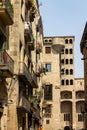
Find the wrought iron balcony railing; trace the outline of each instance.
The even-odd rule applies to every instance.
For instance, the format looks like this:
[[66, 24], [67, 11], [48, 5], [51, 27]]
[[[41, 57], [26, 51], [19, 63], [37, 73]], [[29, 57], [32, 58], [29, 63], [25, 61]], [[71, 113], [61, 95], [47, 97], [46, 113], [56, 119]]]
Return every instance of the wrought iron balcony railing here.
[[24, 110], [29, 112], [30, 110], [30, 102], [23, 96], [21, 96], [19, 102], [19, 103], [17, 108], [21, 109], [25, 109]]
[[24, 62], [19, 62], [19, 76], [21, 76], [23, 80], [30, 83], [32, 79], [31, 73], [29, 72], [28, 68]]
[[11, 77], [13, 75], [14, 71], [14, 61], [13, 60], [8, 54], [5, 50], [1, 50], [0, 53], [0, 76], [5, 77]]
[[37, 77], [34, 71], [32, 71], [32, 82], [31, 83], [33, 88], [38, 88], [37, 79]]

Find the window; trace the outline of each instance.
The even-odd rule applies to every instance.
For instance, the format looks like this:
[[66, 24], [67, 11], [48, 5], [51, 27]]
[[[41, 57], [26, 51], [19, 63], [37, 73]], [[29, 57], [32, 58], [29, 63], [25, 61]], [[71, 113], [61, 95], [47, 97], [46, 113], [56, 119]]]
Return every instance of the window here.
[[50, 124], [50, 121], [48, 120], [46, 120], [46, 124]]
[[49, 41], [50, 42], [52, 42], [51, 38]]
[[72, 45], [72, 39], [71, 39], [69, 41]]
[[65, 52], [65, 54], [68, 54], [68, 49], [66, 49]]
[[63, 60], [62, 58], [61, 63], [64, 64], [64, 59]]
[[68, 114], [64, 114], [64, 121], [70, 121], [70, 113], [66, 113]]
[[61, 85], [64, 85], [64, 80], [61, 80]]
[[73, 59], [70, 59], [70, 64], [73, 64]]
[[51, 47], [45, 47], [45, 53], [47, 54], [51, 53]]
[[66, 64], [68, 64], [68, 59], [66, 59]]
[[52, 100], [52, 85], [46, 85], [44, 91], [44, 100]]
[[68, 44], [68, 39], [65, 39], [65, 43]]
[[69, 85], [69, 80], [66, 80], [66, 85]]
[[47, 72], [51, 72], [51, 64], [49, 63], [47, 64], [45, 64], [45, 68]]
[[68, 75], [68, 69], [66, 69], [66, 75]]
[[70, 48], [70, 54], [74, 53], [73, 52], [72, 48], [71, 50]]
[[45, 42], [47, 42], [49, 41], [45, 39]]
[[73, 80], [71, 78], [70, 83], [70, 85], [73, 85]]
[[73, 69], [70, 69], [70, 75], [74, 74], [73, 73]]
[[78, 119], [79, 123], [80, 121], [84, 121], [84, 116], [82, 114], [78, 114]]
[[51, 113], [52, 105], [50, 104], [48, 105], [47, 105], [45, 109], [45, 114], [43, 115], [47, 118], [51, 118]]

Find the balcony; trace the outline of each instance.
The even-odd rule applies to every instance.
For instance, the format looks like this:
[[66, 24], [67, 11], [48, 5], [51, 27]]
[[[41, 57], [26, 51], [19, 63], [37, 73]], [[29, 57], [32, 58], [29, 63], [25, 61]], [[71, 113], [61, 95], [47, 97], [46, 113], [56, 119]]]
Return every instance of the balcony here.
[[19, 103], [17, 108], [20, 110], [20, 109], [24, 110], [28, 112], [30, 111], [30, 104], [28, 100], [23, 96], [21, 96], [20, 99]]
[[31, 84], [33, 88], [38, 88], [37, 79], [37, 77], [35, 73], [34, 72], [33, 70], [32, 72], [32, 80]]
[[24, 25], [25, 28], [24, 33], [25, 38], [29, 41], [31, 40], [32, 32], [32, 30], [29, 22], [26, 21]]
[[12, 59], [5, 50], [1, 51], [0, 52], [0, 76], [3, 77], [11, 77], [13, 75], [14, 71], [14, 61]]
[[29, 50], [33, 51], [34, 49], [34, 39], [32, 35], [31, 41], [27, 42], [28, 44], [28, 46]]
[[28, 68], [24, 62], [19, 62], [19, 75], [25, 82], [30, 83], [32, 80], [31, 74], [28, 69]]
[[34, 5], [31, 9], [30, 7], [30, 15], [29, 13], [30, 22], [33, 22], [36, 14], [37, 12], [36, 8], [35, 7]]
[[58, 53], [61, 53], [64, 47], [65, 47], [64, 42], [60, 39], [53, 39], [52, 49]]
[[0, 0], [0, 18], [5, 25], [12, 25], [13, 23], [13, 10], [12, 5], [10, 1], [11, 0]]
[[37, 53], [41, 53], [42, 51], [42, 43], [38, 42], [36, 44], [36, 51]]

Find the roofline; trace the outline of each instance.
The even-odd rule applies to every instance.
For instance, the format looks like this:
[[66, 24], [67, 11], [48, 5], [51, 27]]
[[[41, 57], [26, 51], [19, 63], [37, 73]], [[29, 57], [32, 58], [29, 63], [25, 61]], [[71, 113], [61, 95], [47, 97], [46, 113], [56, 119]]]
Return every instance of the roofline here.
[[83, 32], [80, 44], [84, 41], [85, 33], [87, 30], [87, 22], [86, 22]]
[[44, 38], [73, 38], [71, 37], [75, 38], [75, 36], [44, 36]]

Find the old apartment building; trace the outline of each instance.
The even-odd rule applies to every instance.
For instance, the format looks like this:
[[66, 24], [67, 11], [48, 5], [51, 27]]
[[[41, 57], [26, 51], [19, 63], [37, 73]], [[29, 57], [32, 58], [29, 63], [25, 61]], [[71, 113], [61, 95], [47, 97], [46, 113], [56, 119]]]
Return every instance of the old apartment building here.
[[[39, 10], [38, 0], [1, 0], [0, 3], [0, 129], [3, 130], [19, 130], [38, 129], [40, 122], [41, 117], [40, 116], [40, 92], [41, 77], [38, 77], [37, 71], [37, 67], [39, 63], [41, 60], [43, 41], [43, 30], [41, 18]], [[43, 73], [43, 71], [40, 72]]]
[[83, 120], [84, 120], [83, 116], [84, 116], [82, 112], [84, 103], [84, 79], [80, 78], [74, 78], [74, 36], [64, 36], [60, 37], [44, 37], [43, 57], [44, 66], [46, 69], [46, 75], [43, 76], [43, 82], [44, 92], [42, 108], [43, 114], [43, 125], [44, 129], [51, 130], [67, 130], [71, 129], [76, 130], [80, 130], [84, 128], [84, 124]]
[[45, 130], [65, 130], [70, 129], [79, 130], [84, 128], [83, 116], [84, 116], [83, 106], [84, 102], [84, 79], [80, 78], [74, 78], [74, 36], [58, 37], [43, 37], [43, 28], [41, 16], [40, 14], [38, 0], [0, 0], [0, 130], [38, 130], [41, 124]]
[[87, 21], [83, 32], [83, 34], [81, 39], [80, 46], [81, 52], [83, 56], [82, 60], [84, 61], [82, 61], [84, 64], [84, 82], [85, 94], [85, 98], [84, 109], [85, 123], [85, 129], [87, 129]]

